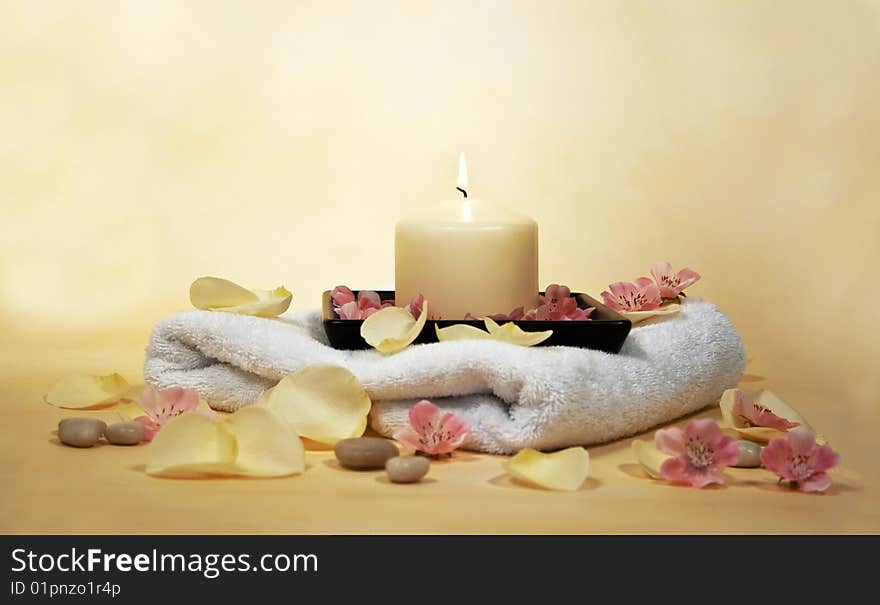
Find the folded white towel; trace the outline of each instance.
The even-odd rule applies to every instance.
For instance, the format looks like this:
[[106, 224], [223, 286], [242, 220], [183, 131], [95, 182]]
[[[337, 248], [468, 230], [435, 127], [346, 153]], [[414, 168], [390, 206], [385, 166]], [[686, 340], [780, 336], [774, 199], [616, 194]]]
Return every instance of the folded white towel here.
[[372, 427], [387, 437], [406, 424], [408, 406], [424, 397], [464, 417], [473, 430], [465, 448], [498, 453], [512, 453], [524, 447], [547, 449], [599, 443], [636, 433], [715, 403], [725, 389], [735, 386], [742, 375], [745, 359], [742, 344], [731, 322], [713, 304], [689, 297], [678, 314], [634, 327], [619, 355], [566, 347], [527, 348], [485, 340], [459, 341], [413, 346], [388, 357], [373, 351], [341, 351], [328, 347], [319, 312], [292, 314], [275, 320], [198, 310], [170, 316], [155, 327], [146, 353], [145, 379], [159, 388], [178, 386], [197, 389], [215, 409], [231, 411], [257, 400], [262, 392], [292, 371], [317, 363], [345, 365], [363, 383], [373, 401]]

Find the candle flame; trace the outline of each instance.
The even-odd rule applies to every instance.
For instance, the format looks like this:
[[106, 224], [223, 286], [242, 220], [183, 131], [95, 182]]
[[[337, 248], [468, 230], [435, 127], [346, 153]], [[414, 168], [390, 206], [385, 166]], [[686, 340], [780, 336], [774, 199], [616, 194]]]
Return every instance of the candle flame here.
[[457, 183], [459, 188], [465, 189], [468, 185], [468, 177], [466, 160], [464, 152], [462, 151], [459, 158], [458, 181]]

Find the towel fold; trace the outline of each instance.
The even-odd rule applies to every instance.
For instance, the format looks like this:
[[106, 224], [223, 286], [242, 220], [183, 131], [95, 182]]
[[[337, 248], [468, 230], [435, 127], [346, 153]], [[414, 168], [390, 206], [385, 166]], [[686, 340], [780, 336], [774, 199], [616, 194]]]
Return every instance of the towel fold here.
[[213, 408], [228, 411], [255, 402], [263, 392], [288, 373], [313, 364], [334, 364], [346, 367], [361, 381], [373, 401], [371, 424], [376, 431], [388, 437], [407, 423], [407, 410], [412, 403], [425, 397], [463, 417], [473, 429], [466, 448], [495, 453], [512, 453], [524, 447], [548, 449], [605, 442], [648, 429], [716, 402], [725, 389], [735, 387], [743, 372], [745, 360], [742, 344], [731, 322], [714, 304], [689, 297], [678, 314], [634, 327], [619, 355], [566, 347], [527, 348], [486, 340], [458, 341], [413, 346], [388, 357], [373, 351], [339, 351], [328, 346], [319, 311], [289, 314], [275, 320], [205, 311], [183, 312], [161, 321], [154, 329], [146, 352], [145, 380], [160, 389], [176, 386], [197, 389]]

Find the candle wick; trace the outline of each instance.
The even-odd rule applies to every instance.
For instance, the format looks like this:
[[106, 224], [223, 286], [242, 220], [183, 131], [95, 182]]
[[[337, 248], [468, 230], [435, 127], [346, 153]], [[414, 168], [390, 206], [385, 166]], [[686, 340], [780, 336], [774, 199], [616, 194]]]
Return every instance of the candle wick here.
[[460, 187], [456, 187], [456, 189], [462, 193], [465, 199], [466, 198], [468, 197], [466, 190]]

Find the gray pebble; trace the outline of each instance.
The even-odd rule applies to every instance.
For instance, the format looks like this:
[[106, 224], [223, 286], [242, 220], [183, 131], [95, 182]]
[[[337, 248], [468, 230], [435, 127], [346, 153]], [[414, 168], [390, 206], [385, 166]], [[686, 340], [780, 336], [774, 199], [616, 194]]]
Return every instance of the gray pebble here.
[[755, 468], [761, 466], [760, 454], [762, 448], [757, 444], [753, 442], [745, 440], [738, 440], [737, 444], [739, 451], [739, 458], [737, 462], [734, 466], [744, 468]]
[[144, 425], [139, 422], [133, 421], [114, 423], [104, 430], [104, 434], [108, 442], [115, 445], [135, 445], [140, 443], [144, 437]]
[[60, 441], [65, 444], [70, 446], [84, 448], [94, 446], [106, 428], [107, 424], [97, 418], [66, 418], [59, 422], [58, 427], [58, 436]]
[[396, 483], [412, 483], [418, 481], [427, 474], [430, 466], [430, 462], [426, 457], [420, 456], [406, 456], [404, 457], [395, 457], [387, 460], [385, 468], [390, 481]]
[[354, 470], [371, 470], [384, 468], [388, 459], [400, 455], [397, 447], [389, 441], [374, 437], [359, 437], [340, 440], [335, 446], [334, 451], [341, 466]]

